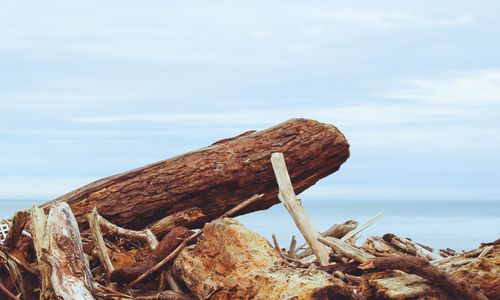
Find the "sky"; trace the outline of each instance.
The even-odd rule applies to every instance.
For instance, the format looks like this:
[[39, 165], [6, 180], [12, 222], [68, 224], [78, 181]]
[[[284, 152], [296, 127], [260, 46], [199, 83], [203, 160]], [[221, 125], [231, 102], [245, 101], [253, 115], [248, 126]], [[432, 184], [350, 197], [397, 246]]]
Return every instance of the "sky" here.
[[338, 172], [322, 180], [305, 192], [303, 197], [328, 200], [500, 200], [499, 170], [500, 163], [500, 40], [499, 1], [438, 1], [182, 1], [65, 1], [2, 1], [0, 7], [0, 199], [50, 200], [92, 181], [209, 145], [215, 141], [254, 129], [264, 129], [294, 117], [309, 118], [338, 126], [351, 145], [351, 156]]

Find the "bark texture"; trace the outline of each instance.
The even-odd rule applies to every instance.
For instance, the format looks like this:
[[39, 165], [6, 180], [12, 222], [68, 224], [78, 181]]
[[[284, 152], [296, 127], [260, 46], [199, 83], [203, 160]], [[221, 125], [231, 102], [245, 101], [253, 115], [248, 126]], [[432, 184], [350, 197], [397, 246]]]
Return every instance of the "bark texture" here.
[[201, 299], [363, 299], [356, 295], [344, 283], [325, 272], [314, 268], [307, 269], [293, 268], [283, 263], [283, 260], [266, 239], [245, 228], [237, 220], [225, 218], [214, 221], [204, 226], [204, 237], [199, 241], [194, 249], [185, 248], [174, 261], [174, 273], [183, 280], [189, 289]]
[[271, 128], [220, 141], [210, 146], [124, 173], [105, 178], [80, 188], [56, 199], [69, 204], [81, 228], [88, 228], [86, 216], [95, 205], [102, 217], [117, 225], [133, 229], [141, 229], [154, 222], [174, 213], [194, 207], [200, 208], [205, 216], [199, 220], [198, 224], [217, 218], [224, 212], [256, 193], [265, 193], [264, 197], [240, 213], [244, 214], [252, 211], [266, 209], [279, 202], [277, 197], [278, 189], [269, 159], [272, 153], [279, 152], [284, 154], [296, 195], [314, 184], [320, 179], [336, 171], [349, 156], [349, 145], [341, 132], [334, 126], [307, 119], [293, 119]]

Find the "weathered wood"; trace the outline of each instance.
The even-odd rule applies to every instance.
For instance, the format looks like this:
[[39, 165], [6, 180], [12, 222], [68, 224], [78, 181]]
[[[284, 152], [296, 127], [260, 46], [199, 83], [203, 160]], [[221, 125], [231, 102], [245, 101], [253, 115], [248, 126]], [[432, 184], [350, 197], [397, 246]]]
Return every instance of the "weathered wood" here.
[[414, 242], [404, 238], [396, 236], [392, 234], [386, 234], [382, 237], [385, 241], [389, 242], [407, 253], [415, 256], [424, 258], [429, 261], [442, 259], [442, 257], [438, 255], [433, 253]]
[[75, 295], [78, 295], [78, 299], [94, 299], [93, 294], [93, 278], [88, 264], [84, 256], [78, 225], [67, 203], [56, 203], [50, 210], [48, 217], [45, 219], [44, 211], [34, 206], [31, 211], [32, 221], [32, 232], [40, 273], [42, 280], [42, 291], [40, 294], [40, 299], [74, 299]]
[[372, 255], [371, 255], [340, 240], [332, 237], [319, 237], [318, 240], [322, 243], [332, 248], [336, 254], [340, 254], [349, 258], [351, 258], [358, 262], [363, 263], [370, 259], [376, 258]]
[[380, 212], [361, 226], [354, 229], [353, 230], [346, 234], [341, 238], [340, 239], [341, 241], [345, 241], [352, 237], [361, 232], [367, 228], [372, 225], [377, 221], [383, 217], [385, 215], [381, 212]]
[[199, 220], [199, 224], [217, 218], [224, 212], [256, 193], [265, 193], [264, 197], [238, 214], [242, 214], [258, 210], [266, 209], [279, 202], [277, 196], [278, 190], [269, 161], [270, 154], [280, 152], [285, 155], [296, 193], [299, 194], [322, 178], [336, 171], [349, 156], [349, 145], [343, 135], [334, 126], [307, 119], [293, 119], [271, 128], [214, 144], [208, 147], [120, 174], [105, 178], [87, 185], [60, 197], [56, 200], [69, 204], [81, 228], [88, 228], [86, 216], [95, 205], [102, 216], [116, 225], [133, 229], [141, 229], [154, 222], [174, 213], [195, 207], [200, 208], [206, 216]]
[[[328, 237], [341, 238], [356, 228], [358, 224], [358, 222], [352, 220], [348, 220], [350, 221], [347, 221], [342, 224], [336, 224], [332, 225], [329, 229], [324, 232], [320, 233], [322, 237]], [[299, 258], [304, 258], [313, 254], [313, 252], [311, 248], [306, 248], [296, 256]], [[303, 247], [307, 245], [307, 243], [302, 244], [298, 249], [302, 249]]]
[[110, 222], [98, 214], [95, 206], [94, 208], [97, 220], [98, 220], [99, 224], [102, 229], [109, 234], [143, 241], [149, 244], [150, 248], [153, 250], [157, 248], [159, 243], [155, 235], [147, 228], [143, 230], [139, 231], [126, 229], [118, 226]]
[[319, 261], [321, 265], [326, 265], [329, 261], [329, 250], [317, 240], [321, 236], [315, 228], [300, 201], [296, 197], [283, 155], [282, 153], [273, 153], [271, 156], [271, 161], [279, 188], [279, 192], [278, 197], [292, 217], [295, 223]]
[[447, 292], [459, 298], [456, 299], [484, 300], [488, 300], [478, 287], [470, 284], [466, 281], [452, 275], [435, 266], [431, 265], [426, 259], [420, 257], [406, 256], [400, 256], [398, 257], [382, 257], [371, 260], [359, 267], [365, 270], [369, 269], [388, 270], [400, 270], [410, 274], [415, 274], [426, 279], [430, 282], [443, 288]]
[[186, 227], [188, 228], [202, 217], [205, 217], [200, 208], [194, 207], [172, 214], [160, 220], [149, 226], [149, 228], [156, 237], [160, 240], [171, 230], [176, 227]]
[[206, 224], [203, 230], [204, 236], [193, 249], [185, 248], [174, 261], [173, 270], [175, 275], [183, 280], [187, 287], [201, 299], [361, 299], [346, 284], [323, 271], [316, 269], [313, 264], [309, 269], [294, 268], [282, 263], [283, 259], [273, 248], [266, 239], [247, 229], [240, 223], [234, 219], [224, 218]]
[[102, 234], [99, 222], [99, 215], [95, 206], [92, 211], [88, 216], [88, 220], [92, 237], [94, 241], [96, 252], [97, 250], [97, 255], [105, 271], [106, 275], [107, 282], [109, 283], [111, 273], [114, 271], [114, 268], [109, 257]]
[[21, 210], [16, 212], [13, 219], [12, 224], [10, 227], [7, 235], [4, 242], [4, 247], [6, 247], [7, 251], [11, 251], [16, 246], [17, 242], [21, 236], [23, 230], [26, 223], [29, 218], [29, 211], [25, 210]]

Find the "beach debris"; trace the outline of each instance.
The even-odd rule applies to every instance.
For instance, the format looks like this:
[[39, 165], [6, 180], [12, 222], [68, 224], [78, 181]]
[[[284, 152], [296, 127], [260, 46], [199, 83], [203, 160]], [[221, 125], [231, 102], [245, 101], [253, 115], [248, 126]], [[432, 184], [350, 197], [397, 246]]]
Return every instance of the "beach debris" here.
[[[100, 180], [66, 195], [45, 205], [16, 213], [13, 219], [0, 223], [0, 261], [0, 298], [31, 300], [40, 299], [94, 299], [103, 300], [136, 299], [311, 299], [416, 299], [437, 300], [466, 299], [500, 299], [500, 240], [484, 243], [477, 249], [467, 252], [444, 249], [435, 254], [433, 249], [414, 241], [391, 234], [367, 237], [361, 247], [355, 245], [359, 233], [382, 217], [381, 212], [361, 226], [353, 219], [339, 225], [338, 220], [332, 220], [332, 226], [320, 235], [296, 195], [338, 168], [349, 156], [348, 143], [335, 127], [310, 120], [295, 119], [260, 132], [251, 132], [215, 143], [209, 147], [129, 172]], [[297, 238], [293, 236], [288, 250], [279, 246], [277, 237], [273, 233], [272, 244], [230, 217], [266, 208], [282, 202], [307, 242], [297, 247]]]

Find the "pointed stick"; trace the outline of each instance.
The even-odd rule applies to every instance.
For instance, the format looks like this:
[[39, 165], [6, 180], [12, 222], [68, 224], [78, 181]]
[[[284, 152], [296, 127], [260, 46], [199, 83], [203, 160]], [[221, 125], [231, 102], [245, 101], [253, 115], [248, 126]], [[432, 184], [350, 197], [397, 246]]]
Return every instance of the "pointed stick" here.
[[348, 233], [339, 240], [344, 241], [345, 241], [357, 234], [359, 233], [373, 224], [385, 215], [381, 212], [379, 213], [371, 219], [361, 226], [355, 229]]

